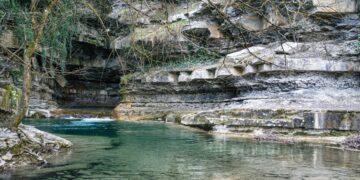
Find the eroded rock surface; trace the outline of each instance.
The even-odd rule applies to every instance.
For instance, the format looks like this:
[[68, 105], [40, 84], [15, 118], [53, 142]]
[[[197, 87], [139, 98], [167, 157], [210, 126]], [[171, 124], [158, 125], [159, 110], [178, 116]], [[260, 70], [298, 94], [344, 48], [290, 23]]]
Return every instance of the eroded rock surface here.
[[31, 126], [21, 125], [17, 131], [13, 131], [6, 128], [0, 128], [0, 170], [12, 169], [20, 166], [33, 165], [40, 165], [46, 163], [46, 158], [56, 153], [69, 148], [73, 145], [71, 142], [64, 139], [48, 133], [39, 130]]
[[[226, 51], [224, 46], [215, 45], [221, 53], [228, 52], [219, 61], [210, 65], [200, 65], [187, 68], [161, 69], [154, 70], [144, 73], [136, 73], [129, 75], [121, 90], [123, 97], [122, 101], [115, 110], [118, 119], [134, 120], [153, 119], [175, 122], [190, 126], [199, 127], [209, 130], [215, 130], [221, 126], [229, 131], [238, 132], [254, 131], [254, 128], [286, 128], [284, 129], [360, 131], [360, 115], [360, 51], [357, 46], [360, 20], [357, 1], [308, 1], [304, 11], [308, 11], [307, 18], [294, 15], [292, 20], [273, 7], [267, 7], [262, 17], [253, 12], [242, 12], [234, 7], [227, 7], [225, 12], [232, 23], [243, 28], [257, 37], [249, 35], [246, 49], [240, 45], [230, 42]], [[201, 13], [210, 6], [204, 1], [197, 13], [191, 14], [198, 18], [184, 28], [183, 35], [191, 33], [198, 37], [197, 33], [209, 37], [216, 33], [208, 28], [215, 21], [209, 17], [206, 24], [202, 19]], [[281, 41], [275, 36], [276, 26], [281, 27], [285, 36], [290, 37], [285, 41]], [[220, 0], [211, 2], [220, 7], [224, 6]], [[222, 30], [226, 29], [225, 23], [216, 23]], [[218, 32], [218, 36], [213, 35], [212, 39], [216, 37], [221, 41], [223, 36]], [[234, 27], [227, 32], [236, 33]]]

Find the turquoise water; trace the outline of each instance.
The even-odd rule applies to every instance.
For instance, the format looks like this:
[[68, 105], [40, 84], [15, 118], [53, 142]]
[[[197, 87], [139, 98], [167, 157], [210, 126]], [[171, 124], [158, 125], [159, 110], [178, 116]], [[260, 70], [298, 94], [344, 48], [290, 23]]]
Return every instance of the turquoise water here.
[[43, 167], [34, 169], [23, 169], [1, 175], [0, 178], [11, 179], [331, 179], [360, 179], [360, 152], [343, 151], [322, 146], [314, 146], [302, 144], [293, 145], [285, 144], [264, 143], [227, 137], [222, 135], [210, 135], [201, 131], [175, 125], [151, 122], [141, 123], [129, 122], [82, 120], [45, 120], [27, 120], [23, 123], [33, 125], [42, 130], [56, 134], [73, 142], [74, 146], [72, 150], [49, 160], [49, 164]]

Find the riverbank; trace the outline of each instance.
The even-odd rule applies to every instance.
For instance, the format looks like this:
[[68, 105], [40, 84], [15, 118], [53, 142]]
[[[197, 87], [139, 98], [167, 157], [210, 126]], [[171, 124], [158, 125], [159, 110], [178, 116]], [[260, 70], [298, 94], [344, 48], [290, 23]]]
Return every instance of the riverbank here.
[[47, 163], [46, 159], [50, 156], [69, 148], [73, 145], [71, 142], [65, 139], [37, 129], [35, 127], [24, 125], [20, 125], [17, 131], [13, 131], [7, 128], [0, 128], [0, 171], [5, 170], [12, 169], [23, 166], [34, 165], [39, 166]]
[[70, 153], [49, 158], [47, 166], [39, 168], [18, 169], [0, 175], [0, 179], [141, 179], [236, 179], [240, 177], [246, 179], [302, 179], [306, 178], [319, 179], [340, 179], [344, 177], [351, 179], [357, 179], [359, 167], [359, 152], [347, 151], [327, 147], [326, 145], [301, 143], [289, 144], [264, 142], [232, 138], [222, 135], [212, 135], [202, 130], [179, 125], [160, 122], [148, 121], [129, 122], [121, 121], [95, 120], [91, 121], [82, 119], [25, 119], [24, 124], [32, 125], [41, 130], [55, 134], [70, 140], [74, 145]]
[[[346, 146], [346, 142], [349, 137], [356, 135], [355, 133], [348, 133], [348, 136], [342, 135], [335, 136], [328, 133], [330, 132], [321, 132], [324, 134], [329, 134], [327, 135], [305, 135], [303, 133], [298, 132], [294, 132], [289, 134], [285, 134], [266, 132], [266, 130], [260, 129], [255, 132], [251, 132], [247, 133], [245, 132], [241, 133], [227, 132], [222, 132], [212, 131], [208, 133], [217, 136], [223, 136], [231, 138], [248, 139], [256, 141], [267, 142], [286, 144], [299, 144], [303, 143], [324, 145], [328, 147], [340, 149], [345, 150], [360, 151], [357, 149], [350, 148]], [[299, 135], [299, 134], [303, 134], [303, 135]]]

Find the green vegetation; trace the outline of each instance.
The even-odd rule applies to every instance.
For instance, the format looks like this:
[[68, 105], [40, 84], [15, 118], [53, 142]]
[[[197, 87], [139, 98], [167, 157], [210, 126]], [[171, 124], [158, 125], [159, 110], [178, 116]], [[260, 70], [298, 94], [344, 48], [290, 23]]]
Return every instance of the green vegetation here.
[[131, 73], [121, 76], [121, 79], [120, 84], [126, 85], [127, 84], [133, 79], [134, 75]]
[[121, 49], [119, 52], [125, 59], [130, 59], [135, 61], [127, 64], [128, 68], [138, 71], [146, 72], [152, 70], [160, 68], [163, 70], [170, 70], [178, 68], [186, 68], [193, 67], [199, 65], [207, 65], [212, 64], [218, 61], [222, 57], [219, 53], [211, 51], [204, 47], [195, 47], [190, 44], [184, 47], [184, 52], [168, 52], [173, 50], [172, 46], [168, 44], [160, 44], [161, 45], [154, 46], [150, 46], [138, 44], [132, 44], [130, 47]]
[[220, 55], [216, 53], [212, 53], [204, 49], [201, 49], [189, 55], [186, 54], [180, 55], [168, 60], [169, 61], [161, 62], [154, 66], [150, 66], [147, 68], [159, 67], [163, 69], [167, 69], [169, 70], [177, 68], [187, 68], [192, 67], [198, 65], [207, 65], [215, 63], [221, 57]]
[[[54, 66], [60, 68], [64, 73], [65, 67], [65, 63], [70, 51], [71, 45], [71, 38], [75, 31], [75, 8], [74, 1], [70, 0], [62, 0], [60, 2], [49, 16], [49, 19], [42, 36], [40, 40], [40, 46], [37, 51], [41, 53], [43, 67], [50, 68], [50, 74], [54, 76]], [[33, 18], [32, 20], [30, 9], [30, 1], [12, 0], [0, 0], [0, 21], [7, 18], [7, 23], [13, 23], [8, 27], [13, 27], [14, 33], [20, 45], [25, 45], [29, 42], [33, 41], [35, 37], [32, 25]], [[49, 4], [49, 0], [41, 0], [38, 5], [38, 9], [44, 9]], [[39, 22], [41, 19], [40, 12], [39, 15], [35, 16], [35, 21]]]
[[4, 108], [2, 109], [16, 108], [19, 99], [21, 95], [21, 91], [15, 87], [11, 85], [6, 85], [4, 88], [5, 90], [2, 101], [1, 102], [0, 107]]
[[12, 69], [10, 72], [10, 74], [14, 80], [18, 81], [19, 82], [20, 81], [22, 77], [22, 73], [20, 69]]
[[324, 133], [321, 134], [321, 136], [348, 136], [352, 135], [352, 133], [347, 131], [341, 131], [331, 130], [331, 131]]

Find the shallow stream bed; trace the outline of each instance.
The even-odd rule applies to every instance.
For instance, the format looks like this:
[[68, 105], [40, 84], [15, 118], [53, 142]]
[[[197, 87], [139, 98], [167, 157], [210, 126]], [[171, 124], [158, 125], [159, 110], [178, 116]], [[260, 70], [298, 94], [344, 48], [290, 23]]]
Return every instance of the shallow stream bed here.
[[0, 175], [0, 179], [331, 179], [360, 179], [360, 152], [347, 151], [306, 144], [283, 144], [260, 142], [227, 137], [222, 135], [211, 135], [207, 133], [176, 125], [153, 122], [121, 122], [108, 119], [74, 119], [70, 120], [60, 119], [29, 119], [24, 121], [24, 124], [32, 125], [40, 129], [60, 136], [72, 141], [74, 145], [71, 151], [63, 153], [49, 160], [49, 164], [43, 167], [34, 169], [21, 169]]

